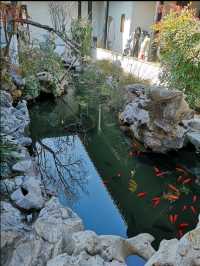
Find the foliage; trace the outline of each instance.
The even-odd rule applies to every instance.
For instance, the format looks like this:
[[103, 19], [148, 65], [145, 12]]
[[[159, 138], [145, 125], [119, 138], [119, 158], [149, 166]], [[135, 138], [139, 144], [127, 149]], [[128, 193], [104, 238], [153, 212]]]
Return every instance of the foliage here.
[[62, 61], [60, 56], [54, 51], [55, 47], [54, 40], [50, 38], [46, 38], [46, 40], [42, 42], [38, 42], [38, 45], [33, 47], [34, 48], [25, 47], [20, 54], [20, 58], [22, 70], [22, 74], [25, 78], [26, 84], [24, 92], [26, 95], [30, 95], [36, 98], [40, 94], [41, 86], [40, 82], [38, 81], [37, 74], [40, 72], [46, 71], [51, 74], [52, 74], [53, 78], [53, 85], [51, 89], [53, 94], [56, 96], [56, 87], [61, 77], [65, 73], [64, 65]]
[[87, 56], [89, 56], [91, 51], [92, 32], [92, 27], [88, 20], [84, 19], [73, 19], [71, 25], [71, 32], [72, 38], [75, 42], [80, 44], [80, 52], [82, 57]]
[[80, 89], [79, 96], [82, 92], [83, 95], [80, 98], [81, 103], [87, 102], [89, 106], [95, 106], [98, 104], [104, 104], [109, 108], [115, 111], [119, 111], [123, 105], [124, 101], [123, 102], [124, 96], [124, 85], [132, 83], [139, 83], [144, 82], [134, 77], [133, 75], [124, 73], [122, 68], [115, 64], [107, 60], [101, 60], [88, 66], [83, 73], [79, 76], [78, 85]]
[[106, 76], [111, 76], [116, 80], [117, 80], [120, 86], [136, 83], [141, 83], [148, 84], [150, 83], [146, 80], [142, 80], [134, 76], [133, 74], [129, 73], [125, 73], [121, 67], [116, 63], [112, 63], [111, 61], [107, 60], [100, 60], [96, 62], [96, 66], [101, 69], [102, 73]]
[[157, 40], [160, 44], [161, 50], [161, 61], [163, 69], [163, 72], [161, 76], [162, 82], [167, 84], [169, 86], [183, 91], [187, 96], [188, 101], [192, 107], [199, 105], [200, 93], [200, 25], [200, 21], [195, 17], [194, 12], [189, 6], [182, 9], [176, 9], [172, 10], [163, 18], [161, 22], [153, 26], [154, 30], [160, 31]]
[[60, 2], [55, 1], [51, 1], [49, 2], [48, 3], [49, 11], [52, 24], [55, 30], [60, 32], [64, 37], [67, 32], [67, 31], [70, 26], [70, 22], [72, 18], [73, 10], [75, 8], [76, 4], [76, 2], [72, 1], [64, 2], [66, 1]]

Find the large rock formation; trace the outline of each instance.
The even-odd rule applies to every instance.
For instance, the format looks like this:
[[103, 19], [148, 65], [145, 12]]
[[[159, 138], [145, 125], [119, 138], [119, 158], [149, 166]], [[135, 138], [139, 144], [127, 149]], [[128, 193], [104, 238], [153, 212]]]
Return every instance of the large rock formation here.
[[27, 146], [31, 144], [32, 142], [31, 138], [25, 136], [25, 130], [28, 125], [30, 121], [28, 110], [26, 105], [26, 101], [24, 100], [18, 103], [16, 107], [13, 107], [12, 102], [12, 98], [10, 94], [2, 90], [0, 90], [0, 104], [1, 108], [0, 110], [1, 122], [0, 126], [1, 136], [6, 135], [7, 139], [11, 140], [15, 143], [20, 145]]
[[[185, 100], [182, 92], [175, 90], [169, 90], [162, 87], [149, 87], [136, 84], [127, 86], [127, 92], [126, 97], [127, 103], [124, 110], [120, 115], [120, 121], [124, 124], [128, 125], [135, 138], [144, 143], [145, 147], [149, 148], [154, 151], [163, 153], [172, 150], [176, 150], [181, 148], [189, 141], [195, 145], [197, 149], [200, 145], [199, 140], [200, 136], [199, 123], [200, 120], [194, 122], [194, 111], [191, 110]], [[190, 121], [190, 123], [186, 123], [186, 121]], [[189, 125], [193, 124], [193, 128]]]
[[193, 230], [187, 233], [178, 241], [177, 239], [167, 240], [163, 240], [160, 244], [160, 246], [158, 250], [150, 259], [145, 265], [146, 266], [151, 266], [155, 265], [164, 266], [168, 265], [173, 266], [199, 266], [200, 264], [200, 215], [199, 217], [199, 223], [198, 223], [196, 228]]
[[147, 260], [156, 252], [150, 244], [154, 239], [150, 234], [142, 234], [127, 240], [117, 236], [99, 236], [91, 231], [83, 231], [83, 224], [80, 218], [70, 209], [62, 206], [57, 198], [53, 197], [48, 201], [40, 212], [38, 217], [32, 225], [27, 224], [25, 215], [8, 203], [2, 201], [1, 240], [2, 259], [3, 265], [11, 266], [16, 266], [20, 265], [25, 266], [34, 266], [55, 265], [91, 265], [95, 266], [112, 265], [125, 265], [125, 259], [128, 255], [135, 254], [139, 255]]

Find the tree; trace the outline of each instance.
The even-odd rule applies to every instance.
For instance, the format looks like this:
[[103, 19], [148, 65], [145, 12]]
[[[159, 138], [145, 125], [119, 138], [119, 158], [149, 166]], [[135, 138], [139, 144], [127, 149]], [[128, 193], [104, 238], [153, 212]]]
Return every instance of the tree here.
[[159, 31], [158, 35], [157, 40], [160, 45], [161, 60], [162, 68], [161, 81], [169, 86], [169, 87], [178, 89], [183, 91], [186, 95], [188, 101], [192, 107], [200, 107], [200, 23], [199, 19], [195, 17], [195, 10], [191, 9], [190, 6], [183, 7], [185, 8], [176, 7], [167, 14], [163, 18], [159, 23], [155, 24], [153, 28]]

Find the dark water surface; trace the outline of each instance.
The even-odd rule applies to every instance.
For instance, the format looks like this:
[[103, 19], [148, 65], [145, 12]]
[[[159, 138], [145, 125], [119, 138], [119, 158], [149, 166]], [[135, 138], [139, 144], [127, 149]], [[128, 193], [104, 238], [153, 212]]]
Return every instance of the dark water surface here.
[[[138, 145], [131, 149], [129, 144], [133, 144], [120, 130], [114, 114], [102, 107], [101, 114], [101, 121], [99, 125], [99, 117], [98, 108], [94, 108], [87, 111], [90, 117], [84, 124], [90, 130], [85, 134], [85, 127], [75, 127], [74, 123], [80, 120], [80, 112], [76, 101], [66, 96], [55, 103], [50, 101], [39, 102], [30, 108], [31, 122], [30, 128], [33, 141], [38, 153], [38, 158], [43, 176], [49, 181], [49, 187], [53, 189], [57, 188], [61, 202], [65, 205], [70, 207], [83, 219], [86, 229], [94, 230], [98, 234], [113, 234], [125, 237], [131, 237], [144, 232], [150, 233], [155, 237], [154, 246], [158, 246], [161, 239], [177, 237], [180, 233], [180, 223], [188, 223], [183, 233], [195, 227], [197, 220], [197, 215], [200, 209], [199, 203], [200, 195], [199, 188], [194, 182], [194, 176], [200, 173], [200, 161], [198, 156], [192, 148], [167, 155], [158, 155], [151, 153], [142, 153], [137, 156], [134, 152], [139, 149]], [[167, 193], [169, 183], [181, 190], [181, 195], [179, 200], [172, 202], [163, 198], [163, 190]], [[187, 169], [187, 178], [193, 178], [188, 184], [183, 185], [176, 180], [182, 173], [174, 169], [178, 164]], [[144, 265], [144, 261], [136, 256], [130, 256], [127, 261], [128, 265]], [[162, 197], [160, 203], [155, 207], [151, 204], [154, 197]], [[155, 176], [155, 165], [162, 172], [167, 172], [164, 176]], [[176, 224], [171, 223], [169, 219], [170, 215], [178, 214]], [[131, 192], [130, 187], [131, 178], [134, 182], [135, 186]], [[141, 192], [147, 193], [145, 197], [140, 198], [137, 194]], [[183, 205], [187, 205], [187, 211], [182, 211]], [[197, 200], [194, 201], [193, 195], [197, 195]], [[133, 152], [133, 157], [129, 152]], [[191, 206], [195, 207], [192, 211]]]

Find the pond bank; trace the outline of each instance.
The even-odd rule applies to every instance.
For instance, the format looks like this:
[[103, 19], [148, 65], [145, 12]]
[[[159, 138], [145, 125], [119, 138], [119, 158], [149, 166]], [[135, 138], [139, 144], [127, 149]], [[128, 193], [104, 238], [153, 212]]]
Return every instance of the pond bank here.
[[[87, 260], [88, 265], [125, 265], [124, 258], [128, 255], [133, 254], [137, 254], [148, 260], [155, 252], [151, 245], [153, 237], [148, 234], [141, 234], [128, 240], [116, 236], [98, 236], [93, 232], [84, 230], [83, 224], [80, 218], [71, 210], [62, 206], [56, 197], [51, 197], [45, 189], [40, 175], [37, 171], [34, 160], [30, 156], [28, 150], [25, 146], [30, 145], [31, 140], [25, 137], [24, 131], [29, 122], [28, 114], [25, 108], [25, 102], [23, 102], [23, 108], [19, 105], [15, 109], [12, 105], [12, 100], [8, 93], [3, 92], [1, 99], [5, 99], [1, 102], [1, 109], [3, 120], [2, 133], [13, 138], [18, 146], [18, 162], [11, 162], [11, 169], [10, 174], [7, 179], [1, 179], [1, 193], [4, 192], [5, 201], [1, 204], [2, 211], [1, 228], [3, 261], [5, 265], [47, 265], [62, 265], [76, 263], [75, 265], [83, 265]], [[192, 254], [193, 260], [198, 254], [198, 248], [197, 252], [189, 249], [188, 254]], [[14, 125], [8, 123], [11, 116], [16, 128], [14, 134], [9, 133], [13, 130]], [[174, 241], [175, 246], [179, 247], [182, 240], [178, 241]], [[194, 234], [198, 235], [199, 229], [195, 229]], [[160, 259], [160, 254], [156, 259], [154, 254], [153, 260]], [[176, 255], [180, 259], [179, 252], [179, 248]], [[189, 265], [191, 264], [173, 264], [176, 265]], [[187, 262], [188, 263], [189, 259], [186, 254]], [[165, 261], [162, 256], [161, 260]], [[12, 156], [16, 156], [15, 152]], [[166, 241], [170, 244], [172, 242]]]

